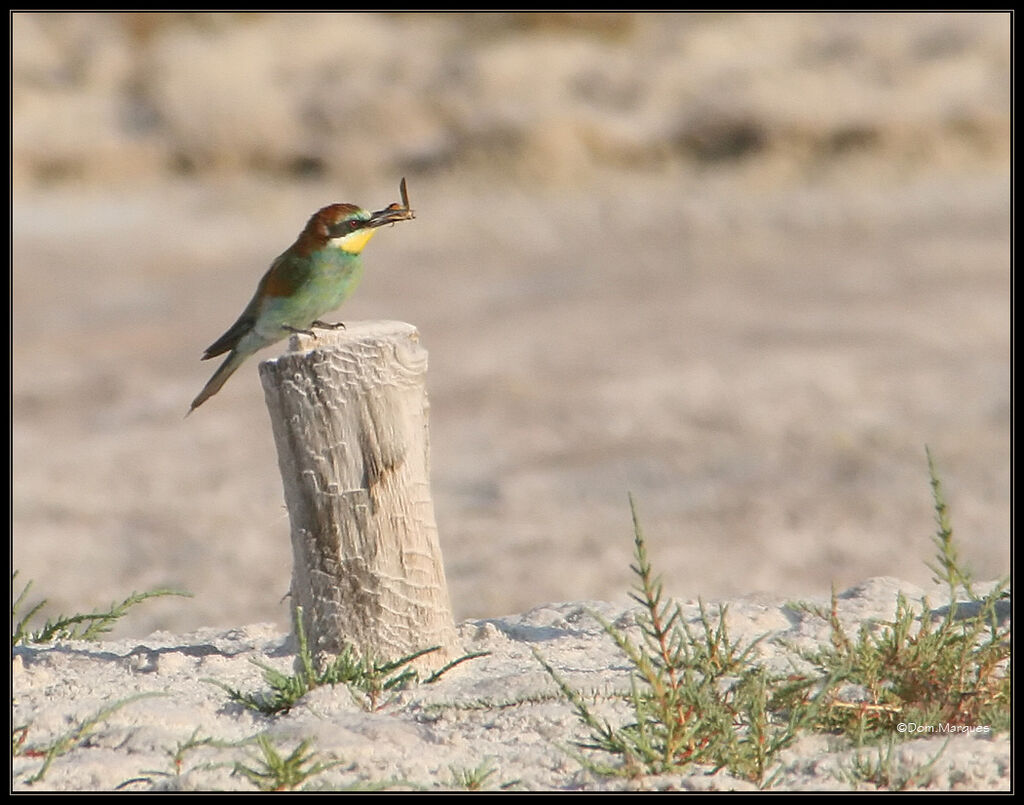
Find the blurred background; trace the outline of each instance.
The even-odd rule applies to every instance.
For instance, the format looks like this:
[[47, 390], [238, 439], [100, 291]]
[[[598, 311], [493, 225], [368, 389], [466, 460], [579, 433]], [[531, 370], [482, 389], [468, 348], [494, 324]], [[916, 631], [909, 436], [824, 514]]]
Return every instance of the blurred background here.
[[190, 589], [196, 598], [148, 601], [117, 632], [121, 635], [271, 621], [286, 629], [291, 560], [288, 521], [255, 359], [186, 422], [182, 415], [215, 366], [197, 360], [246, 305], [260, 276], [321, 205], [345, 201], [376, 209], [396, 200], [405, 175], [417, 220], [382, 232], [365, 252], [366, 279], [335, 320], [400, 319], [417, 325], [430, 355], [432, 491], [456, 618], [510, 614], [550, 601], [626, 598], [633, 536], [626, 493], [634, 494], [653, 560], [674, 596], [712, 598], [763, 591], [799, 598], [885, 574], [925, 583], [934, 527], [925, 445], [935, 453], [963, 557], [982, 580], [1009, 571], [1010, 16], [1006, 14], [12, 14], [12, 300], [13, 565], [56, 610], [85, 611], [157, 586]]

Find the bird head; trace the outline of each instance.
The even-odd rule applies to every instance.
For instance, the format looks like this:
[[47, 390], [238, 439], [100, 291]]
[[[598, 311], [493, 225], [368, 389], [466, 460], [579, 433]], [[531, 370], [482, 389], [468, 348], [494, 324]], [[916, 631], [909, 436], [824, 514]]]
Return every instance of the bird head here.
[[370, 212], [352, 204], [342, 203], [333, 204], [321, 209], [311, 218], [306, 231], [322, 244], [321, 248], [326, 247], [337, 248], [352, 254], [359, 254], [375, 233], [378, 227], [416, 217], [409, 205], [404, 178], [401, 185], [402, 204], [393, 203], [380, 211]]

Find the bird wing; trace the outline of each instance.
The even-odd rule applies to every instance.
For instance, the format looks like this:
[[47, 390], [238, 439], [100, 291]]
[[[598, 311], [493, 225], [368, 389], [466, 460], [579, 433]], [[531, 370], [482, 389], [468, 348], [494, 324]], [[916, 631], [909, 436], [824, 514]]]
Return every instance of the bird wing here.
[[240, 340], [252, 330], [268, 298], [291, 295], [308, 277], [312, 270], [311, 262], [286, 252], [277, 258], [260, 281], [253, 297], [236, 322], [221, 336], [205, 350], [202, 360], [210, 359], [235, 348]]
[[224, 353], [235, 348], [242, 337], [252, 329], [256, 320], [255, 307], [254, 303], [258, 301], [255, 297], [236, 322], [212, 344], [206, 349], [201, 359], [206, 360]]

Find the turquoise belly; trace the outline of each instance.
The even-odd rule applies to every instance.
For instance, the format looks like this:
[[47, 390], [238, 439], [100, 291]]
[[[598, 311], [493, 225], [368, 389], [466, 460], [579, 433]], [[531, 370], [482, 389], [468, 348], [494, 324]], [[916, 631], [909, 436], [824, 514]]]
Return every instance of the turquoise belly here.
[[290, 297], [272, 297], [263, 309], [255, 328], [264, 338], [281, 338], [283, 328], [308, 329], [314, 321], [337, 309], [354, 291], [362, 277], [363, 267], [358, 256], [342, 253], [341, 258], [332, 254], [325, 259], [318, 260], [316, 268]]

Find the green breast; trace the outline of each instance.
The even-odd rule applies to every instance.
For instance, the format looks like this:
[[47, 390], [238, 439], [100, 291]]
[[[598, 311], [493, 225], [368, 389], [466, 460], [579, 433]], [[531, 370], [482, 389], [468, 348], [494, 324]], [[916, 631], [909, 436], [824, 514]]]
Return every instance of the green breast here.
[[356, 288], [362, 277], [363, 271], [360, 255], [347, 253], [339, 249], [331, 248], [313, 254], [313, 269], [307, 281], [302, 284], [299, 294], [303, 299], [302, 305], [311, 315], [311, 321], [338, 308], [351, 294]]
[[337, 309], [354, 291], [362, 277], [363, 269], [359, 255], [348, 254], [338, 249], [328, 249], [312, 254], [310, 263], [311, 268], [296, 286], [292, 294], [286, 297], [270, 297], [259, 318], [256, 329], [268, 337], [279, 336], [282, 325], [299, 329], [308, 329], [312, 322]]

